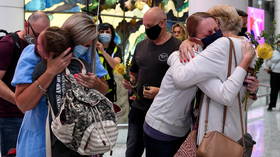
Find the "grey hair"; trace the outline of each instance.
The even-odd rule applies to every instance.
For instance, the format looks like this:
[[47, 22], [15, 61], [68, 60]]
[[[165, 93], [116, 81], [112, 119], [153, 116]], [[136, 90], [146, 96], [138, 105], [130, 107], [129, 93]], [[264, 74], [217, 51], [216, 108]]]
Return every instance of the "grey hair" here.
[[62, 26], [62, 28], [69, 32], [75, 45], [84, 44], [91, 40], [95, 43], [94, 39], [95, 40], [98, 34], [97, 27], [91, 17], [83, 13], [76, 13], [68, 18], [64, 23]]
[[33, 23], [42, 18], [43, 19], [48, 20], [46, 21], [50, 22], [50, 20], [47, 14], [41, 11], [35, 11], [37, 12], [33, 12], [28, 18], [28, 22], [31, 23]]
[[227, 5], [216, 5], [208, 10], [208, 14], [209, 13], [213, 16], [218, 19], [222, 32], [232, 32], [237, 35], [241, 30], [242, 24], [242, 20], [240, 16], [238, 14], [235, 8], [231, 6]]

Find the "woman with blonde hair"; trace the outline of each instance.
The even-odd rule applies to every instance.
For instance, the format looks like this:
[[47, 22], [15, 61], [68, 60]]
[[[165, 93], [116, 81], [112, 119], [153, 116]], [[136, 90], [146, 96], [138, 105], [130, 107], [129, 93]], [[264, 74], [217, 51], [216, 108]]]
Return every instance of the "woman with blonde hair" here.
[[172, 35], [176, 38], [182, 41], [186, 39], [187, 37], [186, 29], [184, 25], [180, 23], [175, 23], [177, 24], [172, 25]]
[[[241, 70], [239, 66], [240, 62], [242, 59], [242, 44], [245, 39], [236, 35], [241, 31], [242, 24], [241, 19], [238, 15], [234, 7], [226, 5], [218, 5], [209, 9], [208, 13], [209, 13], [216, 18], [222, 33], [225, 37], [217, 38], [217, 30], [216, 30], [203, 38], [196, 38], [192, 40], [200, 42], [206, 49], [193, 58], [186, 64], [177, 64], [178, 73], [173, 76], [177, 85], [181, 85], [184, 87], [188, 87], [194, 85], [211, 78], [218, 78], [222, 82], [226, 80], [227, 76], [229, 60], [230, 42], [226, 37], [229, 37], [233, 42], [236, 53], [236, 59], [237, 63], [235, 63], [233, 56], [231, 73], [234, 69], [239, 69], [242, 76], [246, 75], [247, 71]], [[223, 124], [224, 107], [227, 106], [226, 119], [224, 129], [224, 134], [237, 142], [242, 137], [239, 107], [239, 103], [245, 96], [246, 89], [244, 86], [239, 90], [240, 96], [236, 95], [233, 100], [222, 104], [211, 99], [209, 103], [208, 127], [205, 131], [205, 126], [207, 102], [207, 98], [204, 97], [201, 111], [199, 119], [198, 140], [200, 144], [205, 133], [205, 132], [216, 131], [222, 132]], [[197, 47], [197, 44], [189, 41], [184, 41], [180, 48], [180, 52], [181, 60], [186, 60], [186, 56], [189, 56], [190, 50]], [[247, 86], [247, 90], [256, 91], [258, 84], [258, 82], [255, 77], [249, 77], [244, 80], [252, 84]], [[205, 26], [196, 28], [198, 29], [197, 35], [207, 31], [202, 28]], [[223, 96], [226, 96], [230, 92], [233, 87], [230, 87], [228, 90], [224, 91]], [[243, 120], [244, 123], [244, 110], [242, 110]], [[218, 90], [213, 86], [212, 90]], [[241, 107], [244, 108], [244, 103]], [[239, 86], [236, 83], [235, 86]]]
[[[186, 76], [191, 72], [184, 71], [183, 69], [188, 63], [186, 65], [182, 65], [179, 60], [179, 52], [177, 51], [171, 54], [167, 61], [170, 66], [162, 81], [159, 92], [155, 98], [149, 110], [146, 115], [144, 126], [146, 150], [146, 156], [149, 157], [157, 156], [166, 157], [170, 157], [174, 155], [190, 129], [192, 124], [192, 114], [191, 112], [193, 107], [191, 103], [195, 96], [198, 87], [208, 96], [216, 102], [220, 104], [227, 104], [235, 100], [236, 96], [243, 84], [244, 79], [246, 75], [245, 69], [246, 70], [254, 55], [249, 43], [244, 44], [244, 48], [241, 55], [242, 59], [238, 63], [238, 67], [234, 69], [230, 77], [223, 80], [217, 77], [210, 77], [207, 79], [191, 86], [185, 86], [179, 82], [177, 77], [185, 75], [181, 74], [177, 74], [183, 71]], [[209, 36], [209, 32], [219, 38], [219, 28], [215, 18], [208, 13], [203, 12], [199, 12], [191, 15], [186, 22], [190, 38], [196, 38], [201, 39]], [[199, 98], [195, 100], [202, 102]], [[201, 52], [202, 55], [205, 52]]]
[[[30, 131], [27, 132], [18, 139], [18, 147], [25, 149], [24, 153], [17, 155], [20, 156], [46, 156], [45, 133], [45, 129], [47, 114], [47, 107], [46, 98], [43, 94], [48, 91], [58, 90], [56, 85], [57, 79], [56, 73], [57, 74], [61, 72], [70, 64], [69, 68], [73, 67], [74, 68], [80, 66], [72, 66], [71, 58], [73, 55], [78, 58], [84, 60], [84, 63], [95, 64], [95, 74], [91, 73], [84, 74], [78, 73], [75, 74], [78, 83], [88, 88], [93, 88], [104, 94], [108, 91], [108, 86], [106, 82], [103, 78], [108, 73], [101, 64], [98, 55], [90, 56], [93, 54], [91, 50], [94, 45], [95, 40], [97, 36], [96, 26], [90, 17], [85, 14], [78, 13], [71, 16], [66, 20], [62, 29], [68, 33], [67, 40], [71, 40], [73, 47], [74, 48], [65, 50], [62, 54], [55, 58], [49, 56], [42, 52], [46, 52], [43, 40], [45, 36], [41, 35], [40, 40], [38, 40], [38, 44], [29, 46], [24, 50], [18, 63], [16, 72], [12, 84], [16, 86], [16, 101], [18, 106], [22, 111], [27, 113], [25, 118], [31, 121], [26, 128]], [[77, 157], [82, 156], [77, 153], [72, 151], [64, 146], [60, 141], [55, 138], [55, 136], [51, 136], [52, 156], [65, 157]], [[55, 114], [58, 114], [58, 107], [61, 102], [58, 98], [62, 96], [54, 92], [48, 92], [53, 94], [48, 96], [50, 102]], [[37, 69], [36, 65], [41, 62], [42, 58], [46, 60], [46, 71], [40, 71], [43, 69]], [[63, 40], [55, 40], [55, 38], [50, 38], [46, 40], [52, 39], [54, 45], [59, 43], [57, 42], [63, 42]], [[32, 75], [40, 74], [37, 80], [35, 76], [32, 81]], [[30, 90], [26, 89], [33, 89], [34, 93], [30, 97]], [[26, 85], [29, 87], [23, 89], [22, 85]], [[48, 75], [48, 79], [47, 83], [45, 79]], [[33, 141], [31, 145], [28, 141]], [[38, 51], [40, 55], [36, 55]], [[43, 76], [44, 80], [40, 79]], [[70, 51], [74, 52], [69, 54]], [[24, 145], [23, 141], [26, 141]]]

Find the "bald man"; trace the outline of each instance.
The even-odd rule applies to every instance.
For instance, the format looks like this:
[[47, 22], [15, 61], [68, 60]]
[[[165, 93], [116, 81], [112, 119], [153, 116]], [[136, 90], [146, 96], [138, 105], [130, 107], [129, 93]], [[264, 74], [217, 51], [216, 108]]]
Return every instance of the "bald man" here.
[[[169, 67], [167, 64], [167, 60], [169, 56], [173, 51], [178, 50], [180, 43], [180, 41], [167, 32], [166, 25], [167, 17], [163, 11], [159, 7], [154, 7], [147, 11], [144, 15], [143, 19], [143, 23], [145, 27], [145, 31], [148, 38], [144, 40], [137, 44], [132, 61], [132, 65], [130, 71], [132, 81], [136, 84], [137, 93], [139, 97], [132, 103], [131, 108], [129, 115], [129, 121], [127, 143], [126, 157], [141, 157], [143, 153], [144, 149], [143, 134], [144, 136], [143, 127], [145, 116], [154, 98], [157, 94], [162, 80], [166, 72]], [[124, 82], [124, 85], [129, 88], [128, 82]], [[152, 131], [152, 127], [148, 126], [147, 127], [148, 130]]]
[[4, 37], [0, 41], [0, 135], [1, 151], [2, 155], [6, 155], [9, 149], [16, 147], [17, 136], [22, 120], [23, 115], [21, 111], [17, 107], [15, 104], [15, 98], [14, 94], [15, 88], [11, 85], [11, 81], [14, 74], [17, 63], [23, 49], [29, 44], [34, 43], [40, 32], [42, 32], [45, 28], [49, 27], [50, 23], [48, 16], [42, 12], [34, 12], [24, 24], [24, 30], [19, 31], [15, 33], [12, 33]]

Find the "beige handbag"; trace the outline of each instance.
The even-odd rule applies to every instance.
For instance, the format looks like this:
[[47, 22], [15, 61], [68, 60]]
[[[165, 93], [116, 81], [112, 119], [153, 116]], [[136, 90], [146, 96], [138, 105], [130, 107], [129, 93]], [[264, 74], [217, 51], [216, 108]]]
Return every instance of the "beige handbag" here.
[[[227, 106], [224, 106], [223, 122], [222, 133], [221, 133], [217, 131], [212, 131], [207, 133], [208, 121], [209, 107], [210, 99], [211, 98], [207, 97], [206, 108], [205, 131], [205, 134], [200, 145], [199, 146], [197, 152], [197, 156], [200, 157], [243, 157], [244, 149], [240, 144], [228, 137], [223, 134], [224, 132], [226, 118], [227, 112]], [[235, 64], [236, 63], [236, 57], [233, 43], [230, 38], [230, 50], [229, 59], [228, 72], [227, 77], [229, 77], [231, 73], [232, 57], [233, 52], [234, 54]], [[244, 134], [243, 121], [241, 109], [241, 104], [239, 99], [239, 106], [240, 114], [242, 137]], [[238, 97], [240, 97], [240, 94], [238, 94]], [[243, 142], [244, 144], [244, 139]]]

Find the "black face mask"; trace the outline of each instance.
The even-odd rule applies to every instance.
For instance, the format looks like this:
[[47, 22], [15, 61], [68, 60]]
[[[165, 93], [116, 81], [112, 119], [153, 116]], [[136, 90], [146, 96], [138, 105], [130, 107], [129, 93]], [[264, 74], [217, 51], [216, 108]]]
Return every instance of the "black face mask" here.
[[222, 30], [218, 30], [217, 32], [202, 39], [201, 40], [202, 44], [203, 42], [203, 49], [204, 49], [209, 45], [219, 38], [222, 37], [223, 37], [223, 35], [221, 31]]
[[237, 35], [242, 36], [247, 36], [246, 34], [247, 30], [247, 27], [242, 27], [241, 30], [241, 32]]
[[161, 30], [161, 28], [158, 24], [154, 26], [147, 29], [145, 29], [146, 34], [149, 39], [151, 40], [155, 40], [159, 37]]

